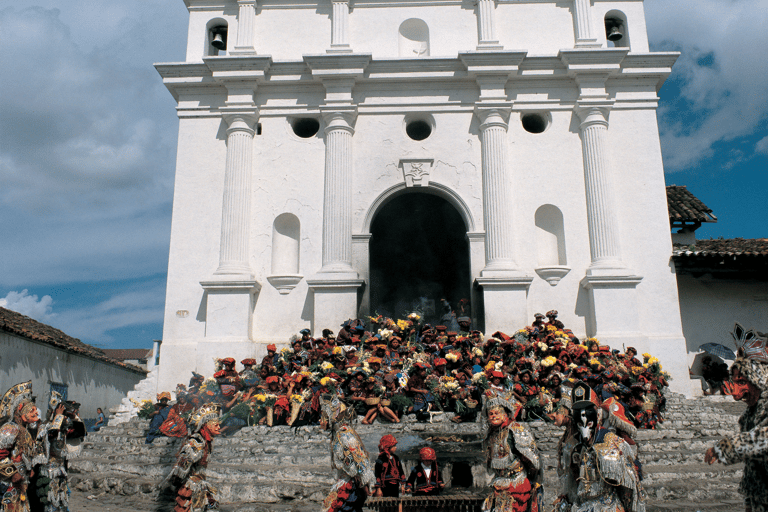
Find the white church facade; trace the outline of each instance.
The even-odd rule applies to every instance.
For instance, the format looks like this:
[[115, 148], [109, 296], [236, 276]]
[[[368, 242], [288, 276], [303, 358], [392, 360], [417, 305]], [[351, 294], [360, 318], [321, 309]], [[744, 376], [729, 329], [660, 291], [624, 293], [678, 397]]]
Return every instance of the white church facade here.
[[642, 0], [314, 0], [185, 0], [190, 16], [186, 61], [155, 66], [178, 104], [180, 123], [163, 341], [158, 388], [172, 389], [194, 370], [210, 376], [214, 357], [258, 357], [269, 343], [283, 344], [302, 328], [338, 330], [342, 321], [384, 311], [398, 317], [402, 305], [422, 297], [435, 303], [468, 299], [474, 326], [486, 332], [511, 332], [531, 323], [534, 313], [555, 309], [577, 336], [594, 336], [616, 348], [631, 345], [658, 356], [674, 378], [671, 389], [689, 394], [687, 352], [681, 324], [656, 112], [658, 92], [679, 54], [649, 51]]

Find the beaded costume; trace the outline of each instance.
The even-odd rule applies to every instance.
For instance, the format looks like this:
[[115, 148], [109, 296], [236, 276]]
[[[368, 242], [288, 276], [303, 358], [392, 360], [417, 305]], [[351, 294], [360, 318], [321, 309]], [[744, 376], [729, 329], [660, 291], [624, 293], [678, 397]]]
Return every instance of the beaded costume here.
[[218, 508], [215, 496], [217, 490], [207, 481], [205, 472], [208, 464], [212, 449], [212, 437], [206, 427], [209, 422], [218, 422], [220, 415], [220, 404], [212, 403], [203, 406], [192, 413], [189, 419], [189, 424], [191, 432], [186, 442], [179, 452], [177, 461], [166, 480], [174, 481], [179, 485], [174, 512], [201, 512]]
[[[482, 510], [489, 512], [540, 512], [541, 508], [542, 485], [538, 482], [540, 471], [540, 458], [534, 437], [528, 428], [514, 420], [522, 407], [511, 392], [500, 392], [489, 390], [484, 397], [484, 403], [482, 417], [482, 429], [486, 433], [485, 443], [487, 454], [487, 467], [493, 471], [494, 475], [491, 485], [493, 492], [484, 502]], [[499, 426], [488, 425], [488, 412], [498, 407], [506, 410], [507, 420]]]
[[372, 491], [376, 481], [374, 473], [374, 467], [362, 441], [356, 431], [352, 428], [351, 423], [357, 417], [353, 408], [348, 408], [342, 403], [337, 394], [320, 397], [322, 415], [321, 424], [325, 423], [331, 430], [331, 464], [337, 471], [338, 480], [324, 501], [323, 506], [327, 512], [360, 512], [368, 494]]

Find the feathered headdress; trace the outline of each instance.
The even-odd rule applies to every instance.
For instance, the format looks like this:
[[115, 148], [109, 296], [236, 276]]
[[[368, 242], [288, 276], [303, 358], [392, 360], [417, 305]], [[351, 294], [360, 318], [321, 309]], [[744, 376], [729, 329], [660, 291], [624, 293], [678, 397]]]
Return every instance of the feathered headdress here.
[[735, 323], [734, 331], [731, 334], [734, 339], [740, 355], [745, 358], [763, 363], [768, 363], [768, 338], [753, 330], [745, 330], [739, 323]]
[[16, 414], [20, 409], [24, 407], [25, 403], [31, 403], [32, 393], [32, 380], [26, 382], [17, 384], [13, 386], [5, 393], [0, 401], [0, 424], [2, 424], [15, 419]]
[[507, 412], [509, 419], [514, 421], [522, 408], [522, 404], [517, 400], [512, 391], [501, 391], [490, 389], [483, 394], [483, 404], [481, 416], [481, 431], [486, 436], [490, 427], [489, 426], [487, 416], [488, 411], [495, 407], [503, 407]]
[[201, 430], [205, 424], [211, 421], [219, 419], [221, 410], [220, 404], [216, 403], [208, 403], [193, 411], [189, 418], [188, 423], [191, 433], [197, 432]]
[[321, 417], [325, 419], [331, 427], [344, 423], [348, 424], [355, 421], [357, 416], [354, 408], [346, 406], [339, 397], [339, 394], [324, 394], [319, 397], [321, 412]]

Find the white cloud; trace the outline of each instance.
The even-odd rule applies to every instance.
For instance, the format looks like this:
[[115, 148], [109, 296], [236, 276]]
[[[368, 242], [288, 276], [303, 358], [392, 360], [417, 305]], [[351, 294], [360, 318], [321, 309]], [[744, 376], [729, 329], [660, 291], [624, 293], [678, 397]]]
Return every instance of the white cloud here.
[[755, 146], [755, 152], [758, 153], [764, 154], [768, 154], [768, 136], [767, 136], [757, 142]]
[[53, 300], [48, 294], [39, 299], [37, 295], [29, 295], [28, 290], [25, 289], [20, 292], [12, 291], [7, 294], [5, 298], [0, 298], [0, 306], [16, 312], [34, 319], [40, 322], [48, 323], [57, 317], [52, 311]]
[[680, 170], [692, 167], [714, 153], [713, 145], [719, 142], [728, 142], [754, 133], [768, 117], [768, 96], [765, 92], [765, 85], [768, 81], [768, 66], [763, 65], [768, 49], [768, 11], [764, 0], [680, 0], [673, 2], [666, 0], [645, 0], [649, 38], [654, 50], [680, 50], [682, 55], [673, 69], [673, 78], [681, 81], [681, 94], [688, 112], [685, 119], [675, 118], [680, 109], [675, 108], [662, 110], [660, 116], [665, 162], [667, 170]]

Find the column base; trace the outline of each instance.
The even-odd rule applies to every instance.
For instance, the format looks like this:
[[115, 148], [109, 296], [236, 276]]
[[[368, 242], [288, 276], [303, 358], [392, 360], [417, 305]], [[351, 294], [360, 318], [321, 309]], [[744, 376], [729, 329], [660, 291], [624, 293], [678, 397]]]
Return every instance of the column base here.
[[500, 45], [498, 41], [489, 41], [487, 42], [483, 42], [477, 45], [476, 51], [503, 51], [504, 49], [503, 45]]
[[581, 282], [582, 286], [589, 291], [590, 313], [587, 323], [587, 330], [589, 335], [616, 348], [626, 345], [630, 342], [634, 343], [642, 339], [638, 318], [637, 307], [636, 287], [642, 280], [642, 276], [630, 275], [626, 276], [620, 275], [587, 275]]
[[250, 341], [253, 312], [256, 296], [262, 287], [258, 281], [240, 276], [233, 275], [231, 276], [215, 276], [210, 280], [199, 282], [205, 290], [206, 309], [205, 318], [206, 324], [205, 337], [227, 342], [238, 341]]
[[494, 277], [483, 276], [476, 279], [476, 284], [482, 288], [485, 317], [485, 332], [489, 334], [498, 331], [509, 331], [529, 324], [527, 305], [527, 294], [533, 278], [517, 271], [518, 276]]
[[312, 325], [313, 332], [327, 327], [336, 330], [346, 320], [358, 317], [358, 291], [366, 282], [362, 279], [358, 279], [355, 272], [353, 278], [346, 278], [340, 275], [332, 275], [320, 273], [307, 280], [308, 287], [313, 291], [314, 299]]

